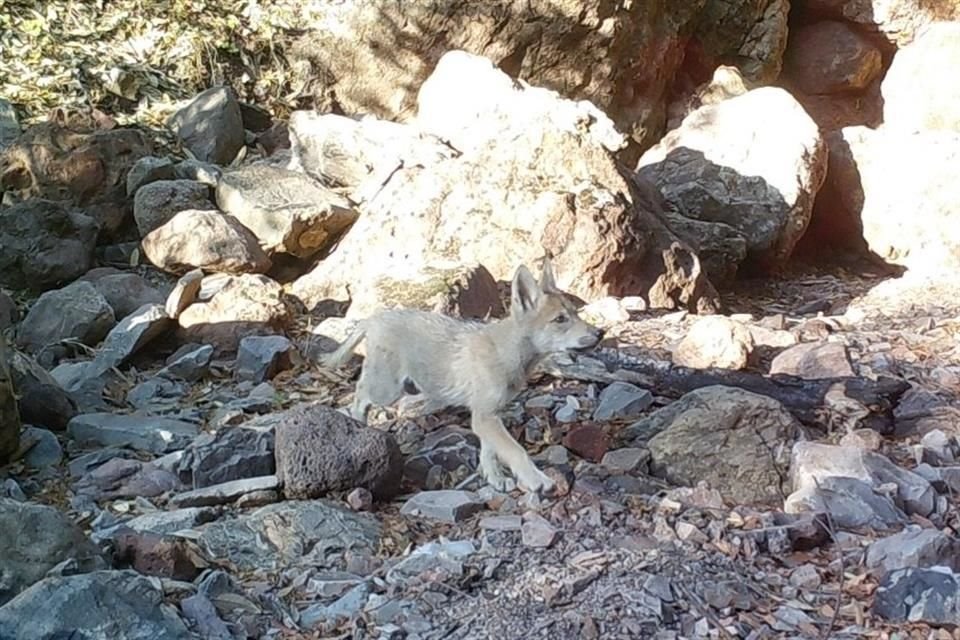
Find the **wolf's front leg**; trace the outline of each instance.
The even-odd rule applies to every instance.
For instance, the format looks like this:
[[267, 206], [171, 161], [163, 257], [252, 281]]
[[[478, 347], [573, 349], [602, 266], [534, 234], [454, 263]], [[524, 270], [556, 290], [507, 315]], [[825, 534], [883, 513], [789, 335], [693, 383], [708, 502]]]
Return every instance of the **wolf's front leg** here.
[[500, 418], [495, 415], [474, 414], [471, 418], [472, 428], [481, 441], [481, 469], [491, 484], [503, 477], [496, 464], [498, 459], [506, 464], [516, 478], [518, 486], [525, 492], [550, 492], [555, 484], [548, 476], [538, 469], [522, 446], [507, 431]]

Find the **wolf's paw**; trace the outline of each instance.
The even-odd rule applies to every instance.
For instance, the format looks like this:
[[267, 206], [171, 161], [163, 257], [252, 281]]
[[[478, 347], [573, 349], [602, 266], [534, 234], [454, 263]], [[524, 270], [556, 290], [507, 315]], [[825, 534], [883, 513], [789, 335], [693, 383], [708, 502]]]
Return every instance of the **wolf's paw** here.
[[498, 464], [494, 463], [481, 465], [480, 472], [490, 486], [499, 492], [506, 493], [513, 491], [516, 485], [513, 479], [503, 473]]
[[530, 470], [521, 476], [518, 485], [522, 491], [529, 493], [537, 493], [544, 495], [551, 493], [554, 489], [555, 485], [554, 481], [542, 471], [534, 466], [531, 466]]

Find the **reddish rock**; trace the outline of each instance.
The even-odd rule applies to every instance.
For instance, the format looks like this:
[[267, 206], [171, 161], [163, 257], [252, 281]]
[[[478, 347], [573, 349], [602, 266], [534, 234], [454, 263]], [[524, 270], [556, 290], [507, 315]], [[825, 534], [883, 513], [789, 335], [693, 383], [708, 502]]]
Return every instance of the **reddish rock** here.
[[114, 537], [115, 547], [115, 561], [119, 564], [128, 565], [140, 573], [147, 575], [165, 577], [177, 580], [193, 581], [207, 564], [185, 539], [148, 532], [137, 532], [130, 530], [124, 530]]
[[599, 463], [610, 447], [610, 439], [601, 426], [590, 424], [581, 424], [571, 429], [563, 439], [562, 444], [574, 453], [583, 458], [592, 462]]
[[855, 92], [863, 91], [878, 77], [882, 69], [882, 58], [880, 50], [846, 23], [837, 21], [824, 21], [802, 27], [792, 33], [785, 57], [785, 74], [794, 81], [803, 92], [816, 95]]

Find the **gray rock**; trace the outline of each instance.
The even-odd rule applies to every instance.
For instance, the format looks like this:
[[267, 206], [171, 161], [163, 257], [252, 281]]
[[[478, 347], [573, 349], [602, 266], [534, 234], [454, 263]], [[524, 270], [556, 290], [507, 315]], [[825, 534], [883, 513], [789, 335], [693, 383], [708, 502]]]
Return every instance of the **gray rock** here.
[[522, 518], [518, 515], [497, 515], [481, 518], [479, 524], [482, 529], [489, 531], [519, 531], [522, 526]]
[[231, 215], [253, 232], [266, 251], [284, 253], [303, 258], [307, 258], [330, 246], [354, 223], [358, 214], [345, 198], [325, 188], [318, 182], [300, 172], [264, 164], [254, 164], [224, 173], [216, 188], [216, 202], [221, 210]]
[[180, 605], [185, 617], [191, 621], [195, 629], [203, 638], [213, 640], [233, 640], [234, 636], [219, 615], [215, 606], [204, 594], [195, 594], [181, 601]]
[[917, 474], [897, 466], [880, 454], [856, 448], [809, 442], [797, 442], [793, 448], [790, 472], [793, 487], [795, 491], [807, 486], [812, 486], [828, 477], [843, 477], [856, 478], [874, 488], [891, 482], [898, 487], [893, 501], [908, 514], [929, 515], [934, 509], [935, 491], [929, 482]]
[[90, 282], [77, 281], [61, 289], [47, 292], [41, 295], [31, 307], [21, 326], [17, 339], [18, 346], [32, 354], [36, 354], [41, 364], [54, 361], [59, 354], [56, 346], [63, 340], [75, 340], [89, 346], [94, 346], [102, 340], [116, 323], [112, 307]]
[[164, 601], [164, 593], [155, 582], [132, 571], [97, 571], [87, 574], [48, 578], [32, 586], [0, 609], [0, 638], [81, 638], [92, 640], [183, 640], [190, 637], [188, 629]]
[[578, 401], [572, 396], [567, 395], [565, 399], [564, 404], [554, 412], [554, 418], [558, 421], [564, 423], [572, 422], [576, 420], [580, 406]]
[[392, 496], [398, 492], [403, 470], [400, 450], [393, 436], [385, 431], [368, 428], [330, 407], [317, 403], [304, 403], [280, 413], [275, 429], [276, 439], [275, 448], [277, 474], [283, 485], [284, 493], [288, 498], [305, 499], [320, 497], [331, 491], [364, 487], [379, 498]]
[[174, 474], [138, 460], [116, 457], [109, 460], [85, 474], [74, 484], [74, 492], [79, 496], [86, 496], [96, 501], [139, 497], [144, 498], [156, 497], [180, 488], [180, 483]]
[[160, 180], [141, 187], [137, 192], [134, 199], [134, 216], [141, 239], [170, 221], [177, 213], [187, 210], [215, 210], [215, 206], [210, 199], [208, 186], [188, 180]]
[[196, 381], [203, 377], [209, 370], [209, 366], [214, 353], [214, 347], [210, 345], [192, 345], [185, 345], [179, 349], [166, 360], [166, 365], [159, 374], [171, 376], [190, 382]]
[[803, 435], [803, 429], [796, 419], [776, 400], [738, 388], [722, 386], [708, 386], [686, 394], [680, 399], [625, 429], [624, 436], [635, 437], [635, 446], [642, 446], [644, 438], [651, 455], [650, 472], [678, 485], [695, 486], [701, 481], [706, 481], [726, 498], [735, 502], [779, 502], [787, 489], [784, 484], [789, 462], [789, 444]]
[[127, 173], [126, 184], [126, 194], [132, 198], [140, 187], [159, 180], [170, 180], [174, 178], [174, 163], [170, 158], [164, 157], [145, 156], [137, 160]]
[[364, 582], [354, 587], [335, 601], [329, 605], [317, 604], [308, 607], [300, 612], [300, 623], [307, 628], [312, 628], [322, 623], [331, 622], [340, 619], [351, 619], [362, 611], [368, 600], [372, 591], [370, 586]]
[[385, 578], [389, 584], [402, 585], [411, 579], [428, 572], [442, 580], [439, 576], [447, 578], [459, 577], [463, 575], [465, 560], [478, 551], [471, 540], [461, 540], [459, 541], [431, 541], [416, 548], [406, 557], [401, 560], [388, 571]]
[[28, 289], [34, 291], [43, 291], [71, 282], [89, 270], [93, 264], [98, 227], [94, 219], [77, 210], [56, 202], [39, 199], [31, 199], [8, 208], [0, 208], [0, 281], [0, 285], [14, 289]]
[[648, 391], [626, 382], [614, 382], [605, 388], [599, 395], [598, 404], [593, 416], [594, 420], [600, 421], [618, 418], [634, 418], [649, 407], [653, 402], [653, 395]]
[[170, 504], [177, 507], [196, 507], [226, 505], [234, 502], [248, 494], [274, 490], [280, 488], [276, 475], [267, 475], [258, 477], [238, 479], [181, 493], [170, 498]]
[[404, 467], [404, 480], [418, 488], [430, 490], [445, 488], [462, 480], [477, 469], [479, 458], [479, 439], [468, 429], [456, 427], [444, 427], [428, 434], [418, 450], [407, 458]]
[[960, 540], [936, 529], [922, 529], [918, 527], [910, 527], [896, 534], [876, 541], [868, 547], [865, 558], [866, 567], [879, 572], [887, 572], [909, 568], [928, 568], [941, 565], [957, 571], [960, 565]]
[[535, 548], [547, 548], [553, 545], [558, 535], [557, 529], [548, 521], [536, 512], [531, 511], [524, 514], [521, 535], [522, 541], [525, 546]]
[[902, 622], [955, 625], [960, 617], [960, 582], [950, 569], [939, 567], [937, 568], [908, 568], [892, 571], [883, 578], [876, 592], [871, 610], [874, 615], [891, 622]]
[[213, 434], [202, 434], [185, 449], [177, 467], [181, 481], [194, 488], [201, 488], [239, 479], [273, 475], [276, 469], [274, 457], [274, 434], [269, 430], [239, 427], [225, 428]]
[[345, 551], [372, 553], [376, 551], [381, 535], [381, 526], [374, 516], [349, 511], [333, 503], [322, 500], [288, 501], [266, 506], [233, 519], [217, 521], [206, 526], [200, 535], [199, 544], [210, 557], [228, 558], [239, 570], [270, 571], [295, 567], [306, 567], [326, 569], [341, 569], [342, 555]]
[[830, 515], [835, 527], [855, 530], [867, 527], [883, 530], [902, 524], [906, 521], [906, 516], [888, 496], [876, 493], [870, 484], [856, 478], [837, 476], [828, 476], [821, 479], [815, 484], [804, 485], [788, 496], [784, 503], [784, 511], [791, 514], [806, 513], [826, 513]]
[[247, 380], [258, 383], [271, 379], [278, 373], [292, 366], [292, 359], [295, 349], [289, 339], [284, 336], [276, 335], [272, 336], [249, 336], [241, 339], [238, 348], [235, 370], [235, 376], [241, 380]]
[[174, 177], [177, 179], [191, 180], [212, 187], [216, 187], [219, 182], [223, 172], [218, 166], [214, 164], [193, 159], [186, 159], [176, 164], [174, 171]]
[[173, 404], [187, 393], [186, 387], [181, 383], [158, 376], [143, 381], [130, 389], [125, 400], [136, 409], [143, 410], [162, 404]]
[[77, 404], [56, 378], [30, 357], [20, 352], [13, 352], [10, 364], [12, 382], [18, 396], [18, 408], [23, 423], [58, 431], [66, 429], [67, 424], [78, 412]]
[[21, 434], [21, 448], [25, 445], [31, 446], [23, 458], [26, 464], [36, 469], [41, 469], [52, 466], [59, 465], [63, 459], [63, 450], [55, 434], [46, 429], [27, 426]]
[[165, 300], [163, 293], [138, 274], [121, 271], [109, 268], [91, 270], [82, 279], [90, 281], [106, 300], [113, 310], [117, 319], [125, 318], [147, 304], [163, 304]]
[[570, 459], [568, 450], [563, 445], [550, 445], [536, 457], [537, 459], [547, 463], [550, 466], [560, 466], [568, 464]]
[[217, 511], [209, 507], [189, 507], [164, 511], [157, 511], [144, 514], [125, 521], [121, 525], [137, 532], [148, 532], [163, 535], [172, 535], [179, 531], [195, 528], [215, 520], [217, 516]]
[[459, 490], [437, 490], [420, 492], [406, 501], [399, 512], [403, 515], [421, 517], [449, 523], [455, 523], [465, 520], [485, 507], [484, 501], [476, 494], [472, 492]]
[[799, 344], [789, 348], [777, 355], [770, 364], [770, 375], [785, 374], [808, 379], [843, 377], [851, 377], [855, 375], [845, 346], [838, 342], [820, 342]]
[[16, 304], [9, 294], [4, 291], [0, 290], [0, 331], [4, 331], [13, 326], [20, 320], [20, 314]]
[[308, 584], [310, 592], [322, 598], [338, 598], [351, 589], [355, 587], [363, 581], [361, 577], [352, 573], [340, 571], [334, 571], [332, 572], [326, 572], [312, 576]]
[[240, 107], [234, 90], [228, 86], [218, 86], [206, 90], [197, 95], [185, 106], [172, 115], [167, 121], [167, 125], [179, 138], [196, 159], [221, 165], [226, 165], [232, 162], [243, 145], [245, 137]]
[[111, 368], [120, 366], [152, 340], [163, 334], [171, 323], [162, 304], [147, 304], [125, 318], [110, 331], [90, 367], [92, 375], [97, 375]]
[[129, 450], [120, 448], [111, 447], [109, 448], [99, 449], [75, 458], [69, 462], [68, 467], [71, 478], [79, 478], [85, 475], [90, 471], [114, 458], [132, 458], [133, 452]]
[[113, 405], [107, 402], [104, 397], [110, 387], [115, 386], [124, 381], [115, 370], [97, 370], [90, 361], [61, 363], [49, 373], [63, 389], [66, 393], [75, 407], [73, 414], [82, 413], [92, 413], [114, 409]]
[[186, 447], [198, 433], [198, 427], [192, 423], [162, 417], [132, 414], [126, 415], [103, 413], [80, 414], [69, 422], [67, 430], [70, 436], [81, 445], [116, 446], [127, 446], [157, 454], [162, 454]]
[[956, 461], [955, 449], [956, 449], [954, 437], [948, 435], [940, 429], [933, 429], [923, 435], [921, 439], [922, 455], [923, 461], [931, 465], [938, 466], [948, 465]]
[[17, 502], [26, 502], [27, 498], [20, 486], [13, 478], [6, 478], [0, 485], [0, 498], [4, 498], [13, 500]]
[[645, 449], [633, 447], [628, 447], [610, 451], [605, 454], [602, 460], [601, 464], [609, 470], [613, 474], [625, 474], [644, 473], [647, 465], [650, 459], [650, 452]]
[[72, 559], [78, 561], [81, 566], [92, 566], [100, 560], [100, 553], [79, 528], [67, 517], [52, 507], [21, 502], [7, 498], [0, 498], [0, 574], [3, 578], [0, 588], [0, 604], [7, 603], [19, 593], [43, 578], [49, 570], [65, 560]]

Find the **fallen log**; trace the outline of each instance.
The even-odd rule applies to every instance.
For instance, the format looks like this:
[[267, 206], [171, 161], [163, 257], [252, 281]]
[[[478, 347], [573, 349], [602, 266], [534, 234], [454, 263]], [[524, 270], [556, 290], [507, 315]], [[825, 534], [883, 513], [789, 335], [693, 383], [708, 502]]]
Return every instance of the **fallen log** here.
[[807, 379], [781, 374], [770, 376], [750, 372], [721, 369], [693, 369], [674, 365], [667, 361], [635, 355], [612, 349], [598, 349], [571, 366], [557, 362], [555, 370], [569, 377], [589, 377], [595, 380], [599, 378], [597, 370], [588, 366], [583, 361], [596, 360], [602, 363], [612, 379], [626, 379], [661, 396], [675, 398], [702, 387], [713, 385], [732, 386], [776, 399], [804, 425], [819, 429], [830, 429], [846, 425], [872, 429], [887, 436], [894, 432], [893, 411], [902, 395], [911, 387], [906, 381], [888, 377], [873, 380], [861, 377]]

